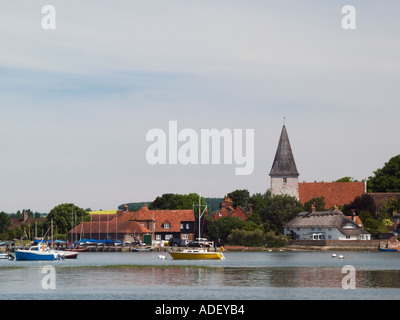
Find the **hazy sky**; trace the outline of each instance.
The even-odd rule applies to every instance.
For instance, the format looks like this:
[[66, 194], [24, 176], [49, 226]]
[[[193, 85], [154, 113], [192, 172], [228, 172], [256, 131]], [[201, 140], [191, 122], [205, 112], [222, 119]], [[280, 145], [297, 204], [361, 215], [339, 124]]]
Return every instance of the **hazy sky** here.
[[[400, 32], [400, 1], [318, 1], [212, 0], [70, 1], [1, 0], [0, 23], [0, 146], [0, 211], [13, 212], [26, 208], [45, 213], [60, 203], [71, 202], [83, 208], [112, 209], [125, 202], [149, 201], [164, 193], [197, 193], [209, 197], [221, 197], [237, 189], [248, 189], [250, 193], [265, 192], [270, 183], [269, 175], [284, 117], [301, 181], [331, 181], [346, 176], [364, 180], [399, 152]], [[151, 142], [146, 141], [147, 131], [158, 127], [168, 133], [169, 120], [178, 122], [178, 129], [191, 128], [200, 133], [200, 129], [255, 129], [254, 172], [246, 176], [235, 176], [235, 164], [205, 165], [150, 165], [146, 160], [146, 151]], [[342, 6], [352, 4], [356, 10], [356, 30], [342, 29]], [[53, 5], [56, 10], [56, 30], [42, 29], [42, 6]]]

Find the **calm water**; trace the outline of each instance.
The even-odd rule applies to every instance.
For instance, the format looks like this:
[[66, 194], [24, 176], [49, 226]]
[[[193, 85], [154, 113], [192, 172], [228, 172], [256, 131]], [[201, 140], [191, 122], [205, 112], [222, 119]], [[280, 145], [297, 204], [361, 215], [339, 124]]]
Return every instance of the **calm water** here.
[[[331, 258], [332, 252], [224, 252], [226, 259], [221, 261], [186, 261], [172, 260], [167, 253], [160, 253], [166, 256], [168, 260], [160, 260], [157, 253], [84, 253], [79, 254], [78, 259], [59, 261], [16, 261], [0, 260], [0, 299], [149, 299], [153, 300], [166, 299], [231, 299], [235, 300], [256, 299], [396, 299], [400, 293], [400, 252], [336, 252], [345, 256], [343, 260]], [[356, 289], [342, 289], [342, 279], [346, 274], [341, 271], [344, 265], [353, 265], [356, 271]], [[42, 279], [51, 277], [45, 272], [44, 267], [50, 265], [54, 267], [56, 289], [43, 289]]]

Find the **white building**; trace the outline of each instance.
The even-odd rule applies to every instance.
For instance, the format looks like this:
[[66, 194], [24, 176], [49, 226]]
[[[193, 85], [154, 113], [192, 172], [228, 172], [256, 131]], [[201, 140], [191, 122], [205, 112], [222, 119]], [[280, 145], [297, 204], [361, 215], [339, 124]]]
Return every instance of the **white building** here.
[[339, 210], [334, 210], [332, 211], [322, 211], [304, 212], [300, 213], [293, 219], [286, 224], [284, 228], [284, 235], [290, 235], [292, 239], [305, 240], [371, 240], [371, 235], [358, 224], [354, 221], [348, 218]]

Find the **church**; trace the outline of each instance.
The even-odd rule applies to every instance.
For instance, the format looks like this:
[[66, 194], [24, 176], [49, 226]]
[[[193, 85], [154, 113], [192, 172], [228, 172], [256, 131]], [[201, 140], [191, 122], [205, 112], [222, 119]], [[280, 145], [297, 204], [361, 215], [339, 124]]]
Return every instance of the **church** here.
[[355, 217], [349, 218], [344, 216], [342, 212], [338, 210], [338, 205], [342, 205], [347, 204], [353, 201], [355, 197], [360, 196], [365, 193], [365, 187], [364, 182], [348, 182], [314, 183], [298, 182], [299, 173], [297, 169], [290, 143], [286, 127], [284, 124], [283, 126], [278, 145], [272, 167], [270, 172], [271, 182], [271, 196], [284, 195], [288, 195], [294, 197], [303, 204], [311, 199], [319, 197], [324, 197], [327, 208], [335, 208], [330, 211], [315, 211], [315, 207], [312, 205], [312, 211], [299, 213], [296, 217], [287, 223], [284, 228], [284, 234], [289, 236], [293, 239], [304, 240], [370, 240], [370, 234], [363, 229], [361, 222], [355, 219]]
[[289, 138], [285, 124], [284, 123], [281, 133], [270, 173], [270, 190], [272, 196], [281, 195], [288, 195], [294, 197], [303, 204], [314, 198], [324, 197], [327, 209], [333, 209], [335, 206], [347, 204], [353, 201], [355, 197], [363, 195], [366, 191], [366, 182], [360, 182], [299, 182], [299, 173], [297, 169], [290, 143]]

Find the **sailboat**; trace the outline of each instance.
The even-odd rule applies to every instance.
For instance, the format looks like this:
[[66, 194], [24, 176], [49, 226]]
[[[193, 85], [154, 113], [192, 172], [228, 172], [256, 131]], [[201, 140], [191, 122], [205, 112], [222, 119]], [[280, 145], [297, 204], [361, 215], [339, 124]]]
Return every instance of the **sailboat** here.
[[[225, 258], [222, 252], [224, 247], [221, 247], [219, 252], [212, 252], [208, 251], [206, 244], [211, 244], [212, 247], [214, 242], [208, 242], [206, 238], [201, 238], [201, 231], [200, 224], [201, 218], [204, 214], [207, 209], [207, 205], [201, 213], [201, 198], [199, 195], [199, 238], [197, 238], [195, 242], [200, 247], [191, 249], [186, 249], [180, 252], [169, 251], [169, 253], [174, 260], [221, 260]], [[193, 203], [193, 210], [195, 205]]]

